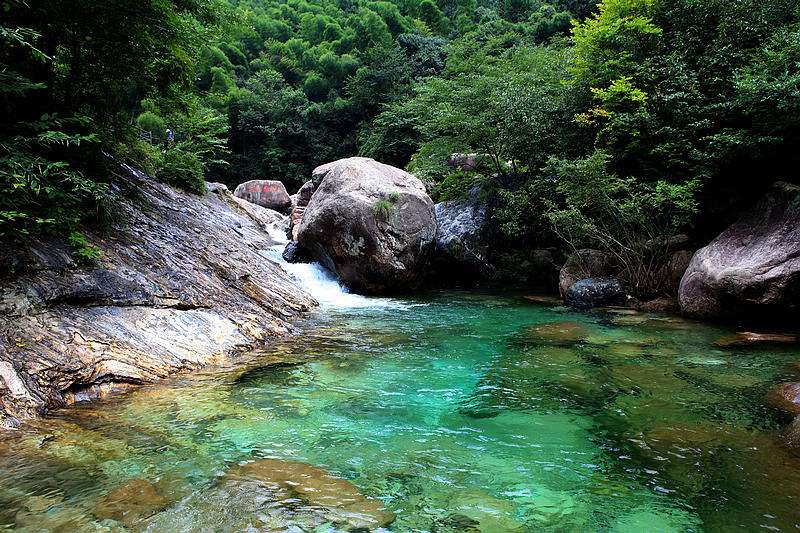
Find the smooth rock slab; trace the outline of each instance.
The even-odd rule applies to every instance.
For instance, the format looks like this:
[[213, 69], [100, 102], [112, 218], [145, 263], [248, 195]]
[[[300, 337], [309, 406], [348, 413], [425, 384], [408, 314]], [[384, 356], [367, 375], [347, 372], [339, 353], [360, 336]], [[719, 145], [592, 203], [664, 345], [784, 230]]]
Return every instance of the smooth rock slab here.
[[282, 491], [302, 500], [309, 505], [328, 509], [333, 520], [339, 522], [345, 522], [357, 529], [373, 529], [387, 526], [394, 521], [395, 515], [386, 509], [381, 501], [367, 498], [350, 482], [336, 477], [325, 470], [305, 463], [272, 459], [264, 459], [233, 468], [225, 477], [229, 480], [253, 480], [265, 483], [278, 493]]

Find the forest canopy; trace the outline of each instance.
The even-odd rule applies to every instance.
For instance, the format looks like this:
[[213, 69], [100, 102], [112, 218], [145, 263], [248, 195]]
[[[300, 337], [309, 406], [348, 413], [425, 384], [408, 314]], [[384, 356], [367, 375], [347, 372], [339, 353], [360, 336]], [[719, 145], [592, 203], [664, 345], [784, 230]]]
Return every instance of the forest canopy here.
[[[214, 0], [69, 2], [64, 0], [1, 0], [0, 102], [4, 119], [0, 129], [0, 236], [14, 238], [41, 231], [75, 233], [85, 224], [100, 223], [114, 201], [105, 164], [109, 156], [140, 167], [171, 185], [202, 194], [207, 179], [233, 185], [251, 179], [280, 179], [291, 189], [302, 184], [316, 165], [359, 153], [410, 170], [429, 184], [435, 201], [459, 197], [478, 187], [489, 205], [498, 243], [515, 251], [544, 246], [609, 246], [609, 241], [649, 241], [661, 235], [683, 232], [709, 237], [774, 180], [795, 180], [800, 128], [800, 23], [797, 0], [590, 0]], [[480, 166], [466, 171], [447, 166], [452, 153], [479, 154]], [[169, 149], [163, 150], [167, 128], [175, 133]]]

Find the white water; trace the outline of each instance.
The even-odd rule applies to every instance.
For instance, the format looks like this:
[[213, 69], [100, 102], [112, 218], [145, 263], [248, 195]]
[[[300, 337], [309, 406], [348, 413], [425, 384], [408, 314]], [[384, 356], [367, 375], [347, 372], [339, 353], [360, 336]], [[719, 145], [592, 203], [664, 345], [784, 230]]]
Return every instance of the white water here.
[[271, 237], [278, 243], [267, 251], [267, 257], [283, 268], [288, 274], [294, 278], [303, 289], [317, 300], [322, 308], [331, 309], [376, 308], [387, 308], [406, 309], [412, 306], [396, 300], [384, 298], [367, 297], [350, 293], [346, 288], [342, 286], [333, 274], [318, 263], [288, 263], [282, 258], [282, 253], [288, 241], [282, 231], [272, 225], [268, 230]]

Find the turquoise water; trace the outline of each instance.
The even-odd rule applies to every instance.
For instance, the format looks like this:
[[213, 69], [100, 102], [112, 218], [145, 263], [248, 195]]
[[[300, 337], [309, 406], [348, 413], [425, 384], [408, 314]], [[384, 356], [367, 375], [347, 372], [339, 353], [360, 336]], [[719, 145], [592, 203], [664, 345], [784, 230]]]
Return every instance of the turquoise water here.
[[383, 527], [390, 531], [441, 532], [606, 531], [718, 531], [791, 530], [800, 528], [800, 462], [782, 444], [779, 432], [787, 421], [764, 405], [763, 396], [775, 383], [798, 378], [786, 365], [800, 360], [798, 347], [722, 349], [714, 343], [732, 330], [662, 316], [610, 311], [582, 314], [515, 296], [443, 293], [396, 305], [326, 312], [302, 325], [307, 334], [280, 342], [266, 352], [247, 354], [231, 366], [180, 377], [95, 404], [63, 410], [27, 430], [4, 435], [0, 447], [0, 528], [34, 531], [341, 531]]

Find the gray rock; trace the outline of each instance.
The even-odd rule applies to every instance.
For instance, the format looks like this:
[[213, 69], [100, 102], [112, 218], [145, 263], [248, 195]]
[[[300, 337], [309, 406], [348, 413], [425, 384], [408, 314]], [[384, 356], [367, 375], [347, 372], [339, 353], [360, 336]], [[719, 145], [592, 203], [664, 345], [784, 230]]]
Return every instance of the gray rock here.
[[776, 183], [759, 203], [709, 244], [695, 254], [680, 283], [679, 298], [681, 309], [688, 315], [710, 319], [732, 319], [736, 318], [765, 319], [795, 317], [800, 304], [800, 187], [784, 183]]
[[293, 197], [297, 199], [293, 203], [289, 226], [287, 233], [287, 237], [293, 241], [297, 241], [300, 223], [303, 217], [307, 206], [310, 201], [314, 191], [314, 185], [313, 181], [308, 181], [303, 185]]
[[252, 180], [239, 184], [234, 191], [235, 196], [266, 208], [282, 212], [286, 212], [291, 207], [292, 203], [291, 199], [283, 183], [275, 180]]
[[367, 293], [380, 293], [409, 290], [422, 282], [435, 239], [436, 227], [433, 205], [421, 181], [407, 172], [366, 158], [347, 158], [327, 164], [313, 170], [315, 191], [299, 225], [298, 241], [314, 258], [337, 275], [352, 290]]
[[311, 262], [311, 259], [302, 247], [301, 248], [297, 242], [288, 242], [282, 254], [283, 259], [289, 263], [306, 263]]
[[581, 249], [569, 256], [561, 269], [559, 276], [559, 293], [564, 298], [568, 290], [575, 282], [588, 278], [612, 276], [618, 274], [619, 270], [613, 258], [608, 254], [599, 250], [591, 249]]
[[458, 153], [454, 153], [449, 156], [448, 161], [448, 166], [454, 170], [469, 171], [477, 170], [480, 158], [478, 154], [472, 153], [468, 154]]
[[606, 277], [604, 278], [591, 278], [580, 280], [572, 284], [567, 291], [565, 297], [565, 303], [570, 306], [581, 309], [613, 305], [623, 305], [626, 301], [626, 297], [624, 289], [621, 283], [615, 278]]
[[473, 277], [483, 277], [489, 275], [493, 270], [487, 259], [489, 245], [486, 240], [487, 209], [485, 204], [477, 200], [474, 193], [471, 198], [442, 202], [434, 206], [437, 225], [436, 242], [437, 270], [447, 270], [446, 275], [451, 276], [454, 269]]
[[70, 247], [56, 238], [33, 239], [16, 253], [22, 266], [0, 284], [0, 425], [8, 425], [80, 399], [95, 397], [113, 385], [151, 382], [176, 372], [223, 360], [226, 355], [292, 331], [291, 320], [316, 304], [279, 266], [265, 259], [266, 250], [275, 243], [267, 229], [283, 216], [234, 197], [221, 186], [202, 197], [180, 192], [158, 183], [128, 167], [123, 167], [125, 178], [117, 186], [135, 187], [136, 195], [123, 195], [116, 207], [118, 221], [104, 233], [86, 233], [91, 243], [103, 250], [100, 262], [87, 270], [75, 264]]

